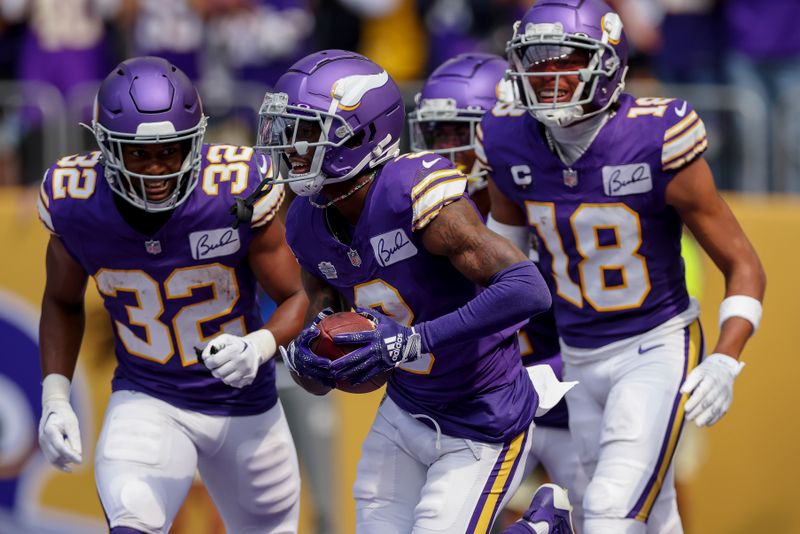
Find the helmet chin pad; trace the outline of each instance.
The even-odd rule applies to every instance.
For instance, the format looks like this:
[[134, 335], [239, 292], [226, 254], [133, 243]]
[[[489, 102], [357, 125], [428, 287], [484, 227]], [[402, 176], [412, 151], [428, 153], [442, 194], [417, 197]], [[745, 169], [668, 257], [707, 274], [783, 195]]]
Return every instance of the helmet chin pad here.
[[549, 127], [566, 127], [576, 122], [585, 117], [583, 107], [579, 105], [554, 109], [546, 109], [530, 110], [530, 112], [535, 119]]
[[320, 173], [312, 178], [304, 180], [297, 180], [288, 182], [289, 187], [296, 195], [305, 197], [317, 195], [322, 189], [325, 184], [326, 179], [324, 174]]

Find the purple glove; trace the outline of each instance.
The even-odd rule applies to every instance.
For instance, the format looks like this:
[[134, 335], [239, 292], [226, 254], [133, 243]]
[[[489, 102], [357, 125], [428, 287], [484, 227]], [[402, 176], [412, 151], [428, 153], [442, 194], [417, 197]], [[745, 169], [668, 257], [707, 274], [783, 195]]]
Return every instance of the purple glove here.
[[330, 360], [317, 355], [310, 349], [310, 343], [321, 334], [317, 326], [321, 320], [334, 313], [332, 309], [326, 308], [319, 313], [310, 326], [301, 331], [295, 339], [290, 342], [287, 348], [280, 347], [281, 356], [289, 370], [299, 376], [311, 378], [331, 387], [335, 387]]
[[362, 383], [381, 373], [394, 368], [401, 364], [418, 359], [422, 350], [420, 336], [413, 329], [402, 325], [375, 310], [364, 308], [356, 308], [356, 311], [376, 324], [376, 330], [338, 334], [333, 337], [334, 344], [367, 344], [331, 363], [331, 369], [336, 380], [346, 380], [355, 385]]

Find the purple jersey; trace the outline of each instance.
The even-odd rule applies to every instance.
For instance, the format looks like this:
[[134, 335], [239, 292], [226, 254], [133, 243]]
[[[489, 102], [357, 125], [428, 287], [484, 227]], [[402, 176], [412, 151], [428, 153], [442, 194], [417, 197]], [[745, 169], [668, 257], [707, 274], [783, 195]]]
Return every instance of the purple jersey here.
[[[455, 269], [447, 257], [428, 254], [422, 243], [421, 231], [447, 203], [465, 198], [467, 179], [446, 159], [426, 152], [402, 156], [386, 164], [376, 177], [368, 193], [350, 247], [334, 239], [327, 226], [324, 210], [315, 208], [303, 197], [292, 202], [287, 218], [287, 240], [304, 269], [337, 289], [350, 305], [375, 308], [401, 324], [409, 325], [437, 318], [458, 308], [476, 296], [482, 289]], [[524, 431], [531, 421], [538, 403], [532, 385], [522, 365], [514, 327], [490, 336], [455, 344], [397, 368], [388, 383], [388, 395], [400, 407], [413, 414], [424, 414], [436, 420], [444, 434], [487, 442], [504, 442]]]
[[[551, 309], [534, 317], [520, 329], [518, 333], [522, 362], [526, 367], [545, 364], [550, 366], [558, 378], [562, 380], [563, 368], [554, 315]], [[562, 399], [556, 406], [543, 416], [534, 419], [537, 426], [568, 428], [568, 414], [566, 400]]]
[[[560, 353], [560, 349], [552, 307], [551, 309], [535, 316], [519, 330], [520, 349], [523, 365], [528, 366], [544, 363], [548, 363], [550, 358]], [[560, 367], [554, 370], [560, 379]]]
[[256, 280], [246, 260], [250, 239], [275, 215], [284, 195], [283, 186], [271, 186], [271, 191], [256, 204], [251, 224], [231, 229], [232, 217], [228, 211], [236, 196], [249, 195], [259, 184], [259, 176], [252, 148], [223, 145], [205, 145], [198, 183], [186, 201], [178, 207], [166, 223], [150, 238], [133, 229], [122, 217], [115, 204], [98, 152], [64, 157], [48, 169], [42, 184], [38, 207], [41, 220], [50, 231], [59, 236], [68, 252], [94, 279], [115, 328], [117, 365], [111, 389], [141, 391], [179, 407], [215, 415], [250, 415], [264, 412], [276, 403], [273, 361], [262, 366], [252, 386], [240, 389], [227, 386], [200, 364], [194, 351], [220, 332], [241, 335], [260, 327], [262, 323], [256, 301]]
[[689, 304], [680, 249], [682, 223], [676, 211], [665, 202], [665, 190], [672, 177], [706, 149], [705, 126], [692, 108], [683, 100], [656, 98], [638, 98], [622, 94], [619, 109], [601, 129], [591, 146], [572, 166], [565, 165], [550, 149], [542, 127], [528, 113], [498, 109], [484, 115], [478, 152], [487, 163], [498, 188], [521, 207], [539, 240], [540, 267], [554, 293], [554, 307], [559, 335], [568, 345], [581, 348], [595, 348], [646, 332], [685, 310]]

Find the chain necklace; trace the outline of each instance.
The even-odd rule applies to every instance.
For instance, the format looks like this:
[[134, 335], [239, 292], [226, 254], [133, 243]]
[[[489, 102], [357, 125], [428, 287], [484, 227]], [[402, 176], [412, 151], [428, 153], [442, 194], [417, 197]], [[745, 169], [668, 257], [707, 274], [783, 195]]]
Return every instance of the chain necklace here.
[[[565, 165], [570, 166], [581, 157], [588, 150], [595, 140], [604, 126], [615, 116], [616, 112], [612, 110], [602, 114], [591, 116], [573, 125], [568, 128], [571, 134], [566, 136], [571, 138], [568, 144], [574, 148], [569, 154], [565, 154], [563, 147], [559, 144], [558, 137], [552, 133], [550, 128], [544, 127], [545, 136], [549, 149], [553, 152], [560, 158]], [[558, 130], [566, 132], [566, 128]]]
[[[329, 214], [329, 210], [325, 208], [324, 214], [325, 222], [327, 227], [335, 239], [339, 242], [343, 244], [349, 244], [350, 240], [350, 232], [346, 230], [341, 232], [341, 223], [334, 225]], [[344, 221], [343, 216], [341, 221]]]
[[373, 181], [378, 170], [371, 172], [364, 181], [358, 184], [345, 193], [334, 199], [326, 203], [318, 203], [310, 198], [309, 199], [310, 204], [315, 208], [324, 209], [336, 203], [349, 197], [365, 186]]
[[[352, 243], [355, 227], [350, 225], [341, 213], [334, 208], [335, 214], [331, 214], [332, 209], [326, 208], [323, 211], [326, 225], [331, 234], [336, 241], [348, 248], [347, 253], [348, 258], [353, 266], [357, 268], [362, 265], [362, 260], [357, 250], [353, 248]], [[333, 221], [331, 215], [338, 219], [338, 221]]]
[[560, 148], [553, 138], [552, 135], [547, 127], [544, 127], [545, 136], [549, 149], [558, 156], [565, 165], [570, 167], [572, 166], [567, 164], [567, 160], [562, 152]]
[[567, 161], [559, 146], [552, 137], [550, 132], [545, 126], [545, 137], [550, 150], [554, 152], [561, 161], [567, 168], [562, 170], [562, 176], [563, 184], [571, 188], [573, 188], [578, 185], [578, 174]]

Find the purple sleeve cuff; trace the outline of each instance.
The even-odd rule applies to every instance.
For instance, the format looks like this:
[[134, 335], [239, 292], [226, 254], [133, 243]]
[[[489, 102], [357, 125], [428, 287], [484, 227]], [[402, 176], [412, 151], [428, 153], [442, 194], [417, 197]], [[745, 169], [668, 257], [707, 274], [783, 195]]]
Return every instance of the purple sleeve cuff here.
[[449, 344], [471, 340], [490, 335], [528, 320], [529, 318], [550, 308], [552, 302], [549, 290], [537, 267], [530, 261], [524, 261], [510, 266], [492, 276], [487, 287], [474, 298], [458, 309], [441, 317], [415, 325], [414, 330], [419, 333], [422, 341], [421, 352], [431, 352]]

